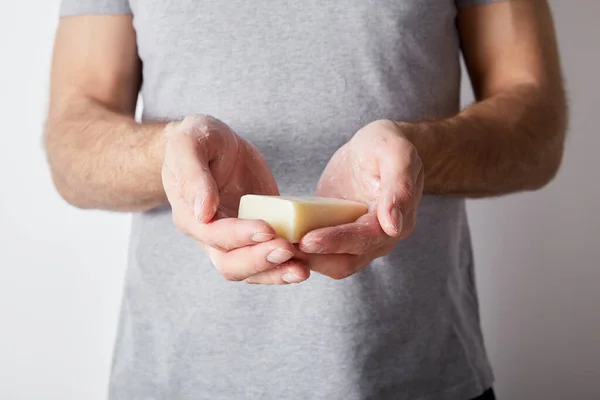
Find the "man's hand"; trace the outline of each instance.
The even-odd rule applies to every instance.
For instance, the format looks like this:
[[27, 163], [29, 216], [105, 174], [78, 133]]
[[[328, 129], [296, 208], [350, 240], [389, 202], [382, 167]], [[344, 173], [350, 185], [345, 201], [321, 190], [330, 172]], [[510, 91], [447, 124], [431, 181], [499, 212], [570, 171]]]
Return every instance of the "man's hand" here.
[[368, 203], [371, 211], [354, 223], [312, 231], [303, 237], [299, 248], [310, 255], [307, 259], [311, 269], [336, 279], [341, 279], [356, 273], [375, 259], [388, 254], [399, 240], [407, 237], [415, 227], [418, 207], [422, 194], [424, 182], [423, 166], [415, 148], [404, 136], [398, 123], [387, 120], [379, 120], [372, 123], [359, 130], [351, 140], [337, 151], [328, 164], [319, 181], [316, 192], [318, 196], [341, 198]]
[[240, 199], [245, 194], [279, 195], [277, 185], [264, 159], [254, 147], [235, 133], [231, 128], [221, 121], [208, 116], [192, 116], [179, 123], [171, 123], [165, 129], [167, 146], [162, 175], [165, 192], [172, 208], [174, 222], [179, 229], [199, 242], [219, 272], [228, 280], [267, 284], [281, 284], [302, 282], [309, 277], [309, 271], [302, 261], [292, 259], [296, 252], [294, 246], [286, 240], [275, 237], [275, 231], [266, 222], [257, 220], [243, 220], [236, 218]]

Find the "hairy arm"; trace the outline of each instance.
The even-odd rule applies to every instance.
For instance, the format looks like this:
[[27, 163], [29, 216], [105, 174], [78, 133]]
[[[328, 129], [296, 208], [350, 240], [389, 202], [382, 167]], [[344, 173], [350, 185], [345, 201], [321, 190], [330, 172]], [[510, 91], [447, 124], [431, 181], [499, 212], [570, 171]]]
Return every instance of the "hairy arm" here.
[[417, 149], [423, 163], [426, 175], [424, 192], [430, 194], [476, 197], [494, 196], [514, 192], [541, 188], [554, 177], [561, 164], [567, 120], [567, 110], [551, 13], [546, 0], [515, 0], [463, 8], [459, 12], [458, 23], [463, 51], [476, 96], [478, 101], [454, 117], [443, 120], [413, 124], [400, 123], [401, 128]]
[[131, 16], [121, 15], [101, 16], [82, 16], [63, 18], [60, 22], [56, 37], [51, 78], [50, 103], [45, 135], [45, 145], [54, 183], [60, 194], [71, 204], [81, 208], [95, 208], [122, 211], [134, 211], [150, 209], [167, 202], [161, 179], [161, 171], [165, 149], [165, 141], [161, 134], [165, 124], [137, 124], [134, 117], [138, 93], [141, 82], [141, 63], [137, 56], [136, 39]]
[[260, 220], [242, 220], [235, 218], [240, 196], [246, 193], [278, 194], [277, 186], [265, 161], [258, 153], [223, 122], [209, 116], [190, 116], [181, 123], [161, 124], [136, 124], [134, 116], [141, 75], [131, 16], [105, 16], [66, 17], [60, 22], [56, 42], [52, 76], [51, 99], [45, 142], [54, 182], [59, 192], [69, 203], [82, 208], [95, 208], [122, 211], [143, 211], [170, 202], [174, 223], [182, 232], [194, 239], [207, 253], [219, 273], [229, 280], [266, 284], [287, 284], [305, 281], [311, 274], [304, 262], [291, 259], [296, 251], [292, 244], [281, 238], [276, 238], [272, 227]]

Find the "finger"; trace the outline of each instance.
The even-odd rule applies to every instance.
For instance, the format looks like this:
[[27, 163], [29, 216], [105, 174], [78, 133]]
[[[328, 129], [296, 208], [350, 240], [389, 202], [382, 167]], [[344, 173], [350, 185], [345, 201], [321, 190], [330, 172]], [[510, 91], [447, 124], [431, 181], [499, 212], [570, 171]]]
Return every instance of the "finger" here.
[[[186, 121], [178, 126], [169, 126], [166, 131], [168, 139], [163, 170], [163, 181], [165, 185], [165, 190], [170, 201], [174, 197], [180, 197], [187, 203], [187, 207], [190, 208], [195, 219], [201, 222], [206, 222], [212, 219], [219, 205], [218, 188], [210, 170], [206, 152], [194, 137], [186, 133], [185, 126]], [[169, 178], [175, 181], [170, 183]]]
[[226, 218], [212, 221], [205, 224], [191, 220], [190, 226], [186, 229], [186, 233], [197, 240], [217, 249], [224, 251], [230, 251], [239, 248], [256, 244], [270, 241], [275, 238], [275, 231], [269, 224], [262, 220], [248, 220], [233, 218]]
[[240, 248], [227, 252], [223, 252], [213, 248], [209, 248], [209, 255], [213, 263], [219, 272], [228, 280], [237, 281], [241, 281], [249, 277], [274, 268], [292, 259], [294, 255], [295, 250], [292, 244], [282, 238], [278, 238], [268, 242]]
[[191, 210], [183, 199], [170, 196], [169, 201], [172, 206], [173, 221], [178, 229], [183, 233], [193, 238], [199, 242], [223, 251], [229, 251], [238, 248], [265, 242], [272, 240], [275, 236], [275, 231], [269, 224], [262, 220], [246, 220], [234, 218], [228, 218], [219, 211], [215, 214], [215, 219], [206, 223], [202, 223], [196, 220], [193, 215]]
[[377, 215], [373, 213], [369, 213], [362, 216], [354, 223], [318, 229], [308, 233], [301, 239], [300, 246], [300, 250], [305, 253], [312, 254], [350, 254], [357, 255], [371, 253], [391, 239], [383, 230], [380, 225]]
[[298, 260], [291, 260], [274, 268], [252, 276], [244, 280], [244, 282], [253, 284], [283, 285], [288, 284], [299, 283], [307, 280], [310, 276], [310, 271], [304, 263]]
[[422, 164], [414, 147], [403, 145], [403, 141], [396, 146], [390, 146], [383, 157], [379, 158], [379, 164], [381, 179], [381, 191], [377, 206], [377, 213], [379, 221], [383, 229], [389, 236], [397, 237], [402, 236], [404, 220], [409, 213], [414, 213], [422, 193], [422, 184], [419, 189], [418, 178], [422, 169]]
[[422, 167], [417, 180], [416, 191], [417, 195], [415, 208], [405, 216], [403, 227], [403, 231], [399, 238], [406, 237], [411, 234], [414, 229], [416, 225], [417, 219], [417, 210], [420, 203], [422, 199], [422, 195], [424, 187], [424, 181], [425, 173]]
[[321, 274], [337, 280], [344, 279], [354, 274], [364, 267], [363, 262], [363, 257], [354, 255], [344, 254], [338, 254], [334, 255], [313, 255], [311, 256], [308, 264], [310, 269]]

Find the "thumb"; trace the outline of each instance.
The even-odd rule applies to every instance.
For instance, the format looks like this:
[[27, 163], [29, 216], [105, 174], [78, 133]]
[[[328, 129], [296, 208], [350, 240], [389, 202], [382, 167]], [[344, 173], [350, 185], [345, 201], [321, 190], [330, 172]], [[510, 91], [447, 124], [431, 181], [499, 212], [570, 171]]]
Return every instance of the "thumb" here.
[[411, 175], [405, 168], [400, 168], [392, 162], [388, 161], [381, 166], [381, 188], [379, 197], [377, 203], [377, 215], [380, 225], [387, 235], [394, 237], [398, 237], [402, 232], [404, 223], [405, 213], [409, 211], [413, 190], [411, 182]]
[[404, 215], [396, 197], [394, 192], [390, 190], [385, 191], [383, 189], [378, 200], [377, 207], [377, 218], [384, 232], [389, 236], [395, 237], [399, 236], [402, 231], [402, 228], [404, 220]]
[[195, 218], [200, 222], [205, 223], [213, 219], [219, 205], [219, 191], [209, 166], [209, 160], [206, 143], [187, 133], [189, 129], [185, 126], [190, 122], [186, 119], [182, 124], [171, 124], [166, 128], [167, 144], [164, 167], [170, 171], [176, 182], [180, 197], [188, 204]]

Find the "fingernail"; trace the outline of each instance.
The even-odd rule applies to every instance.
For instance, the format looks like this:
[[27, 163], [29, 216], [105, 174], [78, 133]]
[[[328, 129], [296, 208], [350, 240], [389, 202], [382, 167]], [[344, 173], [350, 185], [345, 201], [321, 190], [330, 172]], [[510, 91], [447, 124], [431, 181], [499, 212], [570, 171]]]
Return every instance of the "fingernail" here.
[[324, 249], [321, 245], [314, 243], [313, 244], [309, 244], [302, 246], [302, 251], [306, 253], [317, 254], [324, 253]]
[[391, 214], [391, 219], [393, 226], [394, 230], [398, 233], [400, 233], [402, 229], [403, 222], [403, 218], [401, 210], [397, 207], [392, 207], [390, 214]]
[[194, 215], [196, 219], [198, 219], [201, 213], [203, 204], [204, 204], [204, 199], [202, 196], [198, 195], [195, 197], [194, 204]]
[[259, 243], [265, 242], [269, 241], [274, 238], [274, 235], [273, 234], [265, 233], [256, 233], [251, 237], [252, 241]]
[[282, 275], [282, 280], [287, 283], [291, 284], [294, 283], [298, 283], [303, 281], [303, 279], [292, 273], [289, 273], [289, 272]]
[[281, 249], [277, 249], [273, 251], [267, 256], [267, 261], [268, 261], [273, 264], [280, 264], [285, 262], [289, 260], [293, 257], [293, 253], [287, 250]]

